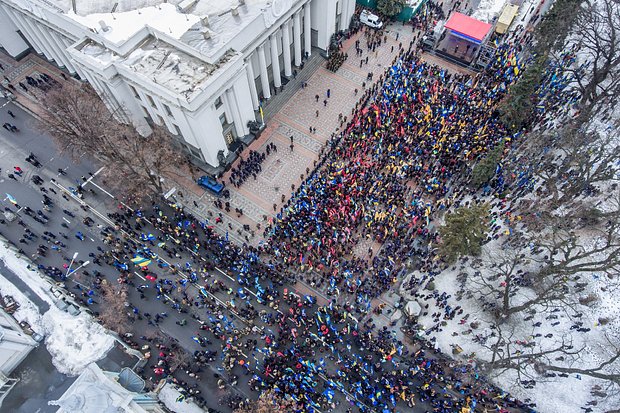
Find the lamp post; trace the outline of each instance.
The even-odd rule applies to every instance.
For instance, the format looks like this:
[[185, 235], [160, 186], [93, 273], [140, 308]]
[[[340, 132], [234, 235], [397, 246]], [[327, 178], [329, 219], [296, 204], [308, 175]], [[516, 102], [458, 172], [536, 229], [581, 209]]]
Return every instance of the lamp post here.
[[90, 261], [86, 261], [79, 266], [74, 270], [70, 270], [75, 260], [79, 254], [78, 252], [75, 252], [68, 267], [66, 272], [65, 277], [66, 278], [71, 274], [86, 266], [90, 263]]
[[65, 277], [67, 277], [75, 260], [79, 254], [79, 252], [75, 252], [73, 255], [69, 265], [66, 272]]

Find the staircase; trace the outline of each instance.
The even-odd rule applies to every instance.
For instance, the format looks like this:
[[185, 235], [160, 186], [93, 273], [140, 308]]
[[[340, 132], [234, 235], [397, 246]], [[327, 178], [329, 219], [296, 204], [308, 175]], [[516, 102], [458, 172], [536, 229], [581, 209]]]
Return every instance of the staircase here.
[[[326, 59], [321, 54], [321, 49], [313, 49], [313, 52], [309, 60], [305, 62], [303, 70], [299, 72], [296, 77], [291, 79], [282, 89], [277, 95], [274, 94], [263, 107], [263, 111], [265, 123], [267, 123], [275, 114], [279, 112], [281, 108], [285, 106], [290, 99], [301, 87], [301, 83], [308, 80]], [[260, 115], [256, 117], [260, 120]]]
[[4, 374], [0, 373], [0, 383], [3, 383], [0, 387], [0, 405], [1, 407], [2, 402], [11, 389], [19, 382], [19, 379], [6, 377]]

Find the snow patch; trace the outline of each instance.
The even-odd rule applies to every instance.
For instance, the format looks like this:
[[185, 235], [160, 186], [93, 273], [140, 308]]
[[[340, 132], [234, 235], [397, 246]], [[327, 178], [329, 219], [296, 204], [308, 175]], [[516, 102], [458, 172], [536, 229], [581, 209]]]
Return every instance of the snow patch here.
[[105, 331], [104, 327], [94, 321], [92, 317], [84, 312], [75, 317], [53, 306], [42, 318], [43, 331], [46, 336], [45, 344], [52, 357], [54, 366], [62, 373], [69, 375], [78, 375], [91, 363], [103, 358], [113, 346], [115, 339]]
[[52, 362], [59, 372], [69, 375], [78, 375], [91, 363], [103, 358], [114, 345], [115, 339], [91, 316], [83, 312], [75, 317], [59, 309], [54, 303], [53, 297], [49, 291], [49, 283], [37, 275], [37, 271], [27, 270], [26, 262], [18, 257], [9, 249], [2, 247], [0, 251], [0, 257], [7, 267], [13, 272], [35, 292], [39, 297], [50, 305], [50, 310], [41, 316], [39, 308], [22, 292], [4, 276], [0, 275], [0, 292], [11, 296], [21, 305], [14, 315], [18, 321], [27, 321], [34, 331], [45, 336], [45, 344], [52, 357]]
[[505, 4], [506, 4], [506, 0], [481, 0], [477, 8], [471, 16], [472, 17], [479, 20], [484, 22], [491, 23], [497, 18]]
[[204, 413], [204, 411], [192, 402], [184, 401], [177, 401], [177, 400], [181, 394], [174, 386], [169, 383], [167, 383], [161, 390], [158, 395], [159, 400], [164, 403], [167, 408], [176, 413]]
[[[115, 43], [119, 43], [126, 40], [147, 25], [161, 32], [178, 39], [191, 27], [200, 20], [199, 16], [191, 14], [186, 14], [180, 13], [174, 5], [166, 3], [154, 7], [150, 7], [119, 13], [96, 13], [83, 16], [79, 16], [71, 11], [67, 13], [69, 17], [87, 27], [92, 29], [100, 35]], [[102, 29], [101, 20], [108, 29]]]

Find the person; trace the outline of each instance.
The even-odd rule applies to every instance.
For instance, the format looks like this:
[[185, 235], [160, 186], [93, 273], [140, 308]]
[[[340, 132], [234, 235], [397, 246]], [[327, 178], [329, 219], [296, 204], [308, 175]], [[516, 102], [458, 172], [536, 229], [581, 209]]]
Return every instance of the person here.
[[75, 237], [81, 241], [84, 241], [85, 238], [83, 233], [81, 231], [77, 231], [75, 235]]
[[10, 110], [8, 110], [8, 114], [13, 118], [14, 118], [16, 117], [12, 111]]

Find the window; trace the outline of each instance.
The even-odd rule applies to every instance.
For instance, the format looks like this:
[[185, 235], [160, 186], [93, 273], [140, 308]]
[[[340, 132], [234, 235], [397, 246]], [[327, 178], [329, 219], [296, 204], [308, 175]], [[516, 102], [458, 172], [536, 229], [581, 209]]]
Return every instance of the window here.
[[144, 112], [145, 116], [145, 117], [149, 123], [153, 123], [153, 120], [150, 114], [145, 106], [141, 106]]
[[179, 125], [173, 124], [171, 125], [173, 126], [175, 135], [180, 136], [182, 136], [182, 134], [179, 127], [177, 126]]
[[224, 126], [227, 124], [226, 116], [225, 113], [222, 113], [219, 118], [221, 125]]
[[153, 108], [157, 108], [155, 103], [153, 99], [150, 95], [146, 95], [147, 99], [147, 100], [149, 103]]
[[158, 120], [158, 124], [161, 125], [165, 125], [165, 122], [162, 116], [161, 115], [157, 115]]
[[136, 99], [141, 100], [140, 96], [138, 92], [133, 86], [129, 85], [130, 89], [131, 90], [133, 94]]
[[198, 159], [203, 160], [203, 158], [201, 150], [188, 143], [186, 143], [186, 146], [190, 154], [194, 157]]
[[171, 117], [175, 117], [174, 116], [169, 106], [165, 104], [163, 104], [165, 110], [167, 115]]
[[218, 97], [215, 102], [215, 108], [218, 109], [223, 105], [223, 103], [221, 97]]

